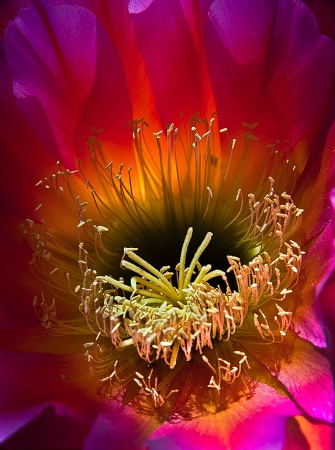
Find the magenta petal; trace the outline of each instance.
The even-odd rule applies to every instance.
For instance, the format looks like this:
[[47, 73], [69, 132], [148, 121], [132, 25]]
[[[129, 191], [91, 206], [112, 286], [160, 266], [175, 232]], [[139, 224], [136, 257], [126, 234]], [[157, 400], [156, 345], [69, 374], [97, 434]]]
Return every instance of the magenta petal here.
[[335, 40], [335, 3], [331, 0], [303, 0], [304, 3], [308, 5], [308, 6], [315, 15], [318, 22], [318, 25], [321, 32]]
[[[49, 124], [60, 146], [60, 151], [65, 153], [62, 143], [68, 144], [67, 138], [69, 126], [74, 127], [79, 104], [88, 94], [93, 85], [96, 47], [96, 29], [94, 17], [85, 10], [77, 7], [49, 7], [44, 4], [42, 15], [36, 8], [22, 9], [15, 22], [10, 24], [5, 36], [7, 56], [14, 80], [14, 93], [20, 104], [34, 131], [48, 149], [49, 140], [44, 131]], [[82, 47], [76, 40], [76, 36], [82, 38]], [[85, 33], [86, 26], [90, 28], [90, 33]], [[86, 51], [87, 57], [82, 54]]]
[[38, 405], [28, 406], [25, 408], [13, 409], [6, 412], [0, 412], [1, 423], [0, 432], [0, 444], [5, 441], [13, 435], [20, 429], [33, 420], [46, 408], [46, 404], [40, 404]]
[[328, 338], [330, 347], [334, 350], [335, 348], [335, 269], [327, 279], [325, 283], [324, 283], [320, 292], [318, 301], [323, 315], [324, 320], [328, 327], [329, 334]]
[[238, 2], [231, 0], [223, 2], [219, 1], [214, 1], [210, 8], [209, 16], [219, 37], [222, 44], [225, 48], [232, 59], [241, 66], [250, 64], [255, 61], [264, 61], [269, 43], [271, 29], [276, 11], [276, 3], [271, 1], [259, 1], [255, 3], [248, 0], [242, 0]]
[[73, 159], [72, 153], [81, 156], [86, 153], [85, 142], [90, 134], [92, 125], [98, 128], [108, 127], [116, 143], [124, 142], [128, 135], [124, 126], [131, 117], [131, 110], [127, 87], [120, 58], [113, 44], [93, 14], [86, 9], [76, 6], [51, 6], [46, 3], [38, 3], [38, 6], [21, 10], [15, 22], [10, 25], [6, 33], [6, 51], [14, 82], [14, 93], [34, 131], [44, 144], [45, 148], [49, 150], [50, 141], [48, 129], [50, 128], [55, 138], [58, 153], [63, 156], [63, 160], [68, 163]]
[[[283, 1], [284, 8], [280, 9], [278, 14], [282, 21], [278, 27], [278, 48], [277, 52], [279, 65], [275, 68], [273, 78], [270, 85], [271, 89], [280, 109], [283, 113], [287, 124], [292, 130], [290, 138], [294, 143], [301, 136], [306, 135], [312, 140], [317, 131], [321, 129], [321, 135], [325, 138], [324, 133], [328, 131], [334, 114], [334, 96], [335, 44], [332, 40], [320, 34], [315, 17], [306, 6], [298, 2], [294, 4], [291, 19], [291, 23], [287, 24], [287, 9]], [[289, 42], [285, 41], [284, 36], [289, 37]], [[289, 33], [287, 29], [289, 25]]]
[[222, 441], [219, 436], [212, 436], [205, 433], [199, 435], [198, 433], [191, 430], [184, 431], [180, 431], [176, 430], [167, 436], [148, 441], [148, 450], [163, 450], [167, 449], [172, 450], [181, 450], [195, 448], [198, 450], [203, 450], [219, 448], [225, 448]]
[[84, 450], [94, 450], [98, 449], [105, 450], [109, 450], [112, 446], [121, 450], [135, 449], [134, 445], [129, 438], [129, 433], [126, 429], [129, 425], [121, 420], [112, 420], [106, 416], [100, 415], [95, 422], [85, 442]]
[[[330, 347], [334, 353], [335, 347], [335, 189], [333, 189], [330, 195], [330, 199], [332, 210], [333, 222], [332, 220], [331, 237], [329, 240], [330, 248], [332, 248], [332, 259], [330, 264], [329, 271], [325, 278], [319, 287], [318, 294], [318, 304], [328, 328], [328, 338]], [[333, 369], [335, 373], [335, 364], [333, 360]]]
[[[209, 11], [209, 20], [207, 28], [206, 41], [209, 71], [220, 120], [221, 124], [233, 131], [241, 129], [241, 122], [260, 122], [260, 127], [265, 114], [269, 114], [272, 122], [282, 122], [282, 119], [267, 85], [268, 76], [268, 69], [265, 65], [271, 36], [269, 31], [272, 29], [276, 11], [276, 2], [260, 1], [256, 3], [245, 0], [239, 3], [232, 1], [224, 2], [214, 1]], [[266, 124], [268, 133], [274, 137], [278, 137], [275, 126], [268, 118]], [[245, 34], [245, 29], [240, 27], [240, 23], [245, 25], [249, 35], [249, 40]], [[273, 109], [264, 113], [263, 108]], [[246, 24], [250, 18], [252, 26]], [[259, 135], [259, 126], [256, 134]]]
[[[0, 125], [1, 147], [7, 151], [1, 151], [0, 176], [3, 192], [1, 200], [1, 211], [3, 215], [9, 214], [22, 218], [30, 215], [32, 210], [36, 207], [36, 202], [31, 193], [32, 188], [37, 181], [37, 177], [41, 177], [44, 169], [48, 170], [48, 164], [53, 163], [56, 158], [57, 148], [53, 137], [48, 124], [43, 122], [44, 117], [36, 113], [35, 117], [38, 121], [43, 135], [48, 141], [48, 152], [43, 149], [37, 137], [32, 132], [16, 103], [12, 90], [12, 75], [9, 68], [4, 47], [5, 42], [0, 40], [0, 96], [1, 100], [0, 111]], [[32, 150], [35, 155], [32, 157]], [[12, 235], [14, 230], [12, 226]]]
[[0, 5], [0, 35], [3, 36], [4, 32], [6, 29], [9, 21], [14, 19], [17, 14], [19, 9], [24, 6], [28, 6], [29, 2], [29, 0], [1, 0]]
[[162, 450], [166, 448], [173, 450], [193, 449], [202, 450], [218, 448], [231, 448], [235, 450], [282, 449], [285, 437], [286, 418], [297, 413], [296, 408], [286, 399], [274, 393], [272, 389], [264, 385], [259, 385], [254, 396], [249, 400], [236, 403], [222, 413], [196, 418], [191, 421], [183, 421], [176, 424], [165, 423], [153, 434], [147, 444], [150, 450]]
[[129, 409], [128, 407], [124, 408], [119, 407], [115, 411], [109, 410], [102, 411], [95, 421], [87, 438], [83, 450], [108, 450], [112, 449], [123, 450], [145, 450], [148, 448], [144, 443], [145, 437], [155, 425], [155, 420], [147, 416], [138, 415]]
[[214, 1], [209, 12], [210, 21], [207, 30], [207, 49], [209, 70], [221, 124], [233, 130], [241, 129], [241, 122], [259, 122], [256, 135], [272, 142], [276, 139], [288, 139], [294, 144], [305, 135], [311, 136], [324, 120], [325, 127], [329, 126], [331, 106], [335, 51], [335, 43], [320, 34], [314, 17], [305, 5], [298, 2], [283, 1], [278, 3], [264, 0], [252, 3], [247, 0], [236, 2], [228, 0], [227, 2]]
[[[264, 417], [253, 418], [249, 421], [244, 421], [241, 427], [237, 427], [231, 435], [230, 441], [232, 448], [256, 450], [260, 449], [265, 450], [279, 450], [283, 449], [283, 445], [286, 438], [285, 436], [286, 418], [279, 414], [267, 415], [264, 410]], [[248, 430], [246, 434], [242, 432], [242, 426], [244, 430]]]
[[329, 359], [322, 355], [322, 350], [316, 348], [309, 342], [299, 338], [295, 341], [291, 359], [289, 362], [282, 365], [280, 373], [278, 377], [288, 390], [298, 404], [309, 416], [332, 424], [334, 420], [334, 389]]
[[[295, 331], [298, 335], [300, 337], [312, 343], [317, 347], [323, 348], [327, 347], [323, 318], [317, 303], [315, 301], [315, 287], [314, 285], [312, 296], [313, 294], [311, 304], [302, 303], [298, 308], [295, 314]], [[332, 224], [328, 224], [314, 241], [312, 246], [308, 251], [308, 256], [312, 262], [308, 265], [311, 269], [313, 267], [313, 263], [318, 263], [320, 268], [320, 273], [327, 271], [327, 260], [329, 263], [329, 254], [327, 259], [327, 254], [329, 251], [329, 244], [334, 234]], [[306, 269], [306, 276], [303, 271], [303, 276], [305, 277], [307, 286], [310, 278], [309, 271]], [[325, 259], [319, 263], [320, 254], [323, 254]]]
[[51, 405], [30, 422], [19, 430], [4, 443], [4, 448], [8, 450], [11, 449], [41, 449], [45, 450], [50, 449], [65, 450], [82, 448], [83, 443], [87, 432], [87, 427], [68, 417], [60, 416]]
[[130, 0], [129, 3], [129, 12], [133, 14], [141, 13], [142, 12], [149, 7], [154, 0]]
[[[241, 425], [230, 435], [223, 433], [219, 423], [214, 421], [216, 427], [211, 430], [209, 426], [206, 430], [199, 431], [191, 427], [184, 427], [181, 425], [163, 425], [162, 429], [157, 432], [163, 437], [154, 438], [147, 442], [148, 450], [176, 450], [193, 449], [202, 450], [231, 448], [235, 450], [257, 450], [261, 449], [268, 450], [282, 450], [285, 439], [285, 434], [286, 418], [264, 414], [264, 416], [250, 422], [241, 420]], [[223, 422], [226, 419], [222, 418]]]

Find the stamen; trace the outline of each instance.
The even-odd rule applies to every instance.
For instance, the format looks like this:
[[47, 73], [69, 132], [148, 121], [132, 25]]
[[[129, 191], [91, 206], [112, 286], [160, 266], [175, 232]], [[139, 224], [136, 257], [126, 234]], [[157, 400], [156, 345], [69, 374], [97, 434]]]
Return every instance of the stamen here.
[[[290, 244], [286, 245], [287, 254], [280, 253], [277, 260], [271, 261], [269, 254], [259, 255], [246, 266], [242, 266], [239, 258], [227, 257], [230, 264], [228, 272], [233, 271], [238, 285], [239, 293], [232, 293], [224, 273], [218, 270], [212, 271], [210, 265], [200, 267], [198, 260], [210, 241], [211, 233], [208, 233], [193, 257], [189, 268], [185, 268], [187, 251], [192, 235], [191, 227], [187, 232], [181, 252], [180, 261], [176, 267], [178, 288], [174, 288], [170, 277], [163, 275], [169, 267], [164, 267], [159, 271], [134, 253], [134, 249], [125, 249], [125, 255], [147, 270], [123, 260], [123, 266], [137, 273], [143, 277], [132, 277], [137, 280], [129, 286], [108, 276], [95, 278], [100, 287], [107, 283], [117, 290], [103, 290], [105, 307], [96, 310], [96, 314], [103, 315], [103, 327], [98, 327], [107, 335], [111, 335], [114, 345], [122, 347], [134, 344], [142, 358], [149, 362], [162, 357], [172, 370], [176, 364], [179, 349], [183, 351], [187, 361], [191, 359], [192, 348], [200, 352], [206, 347], [212, 348], [212, 339], [227, 341], [234, 335], [243, 340], [244, 331], [242, 327], [249, 310], [253, 315], [255, 328], [262, 339], [270, 342], [281, 341], [290, 324], [290, 313], [285, 311], [275, 303], [276, 311], [272, 319], [273, 327], [260, 307], [270, 301], [283, 301], [293, 290], [288, 288], [296, 281], [298, 269], [285, 278], [283, 284], [280, 271], [271, 267], [281, 261], [286, 261], [287, 268], [295, 267], [300, 257], [300, 248], [295, 242], [294, 247], [298, 254], [294, 253]], [[220, 275], [227, 284], [226, 294], [218, 287], [213, 289], [207, 281]], [[119, 289], [131, 293], [130, 299], [116, 294]], [[242, 373], [240, 368], [233, 371], [234, 379]], [[108, 328], [104, 319], [109, 315], [112, 325]], [[193, 272], [197, 266], [199, 271], [192, 282]], [[83, 313], [89, 318], [89, 313], [84, 303]], [[109, 313], [104, 317], [107, 305]], [[277, 280], [274, 288], [273, 276]], [[229, 380], [233, 374], [229, 371]], [[94, 302], [100, 302], [95, 297]]]
[[[146, 123], [143, 119], [131, 123], [137, 170], [105, 161], [97, 134], [87, 141], [94, 175], [94, 182], [85, 175], [87, 169], [81, 163], [78, 171], [64, 170], [58, 162], [58, 172], [36, 183], [37, 188], [47, 192], [61, 207], [79, 242], [69, 247], [69, 238], [58, 223], [52, 225], [50, 232], [42, 220], [40, 226], [27, 219], [23, 232], [34, 250], [31, 268], [36, 277], [47, 286], [51, 294], [51, 302], [43, 291], [33, 302], [36, 314], [44, 327], [54, 334], [86, 334], [90, 336], [84, 348], [93, 372], [115, 397], [126, 391], [132, 400], [137, 395], [151, 399], [155, 407], [160, 408], [176, 390], [176, 375], [190, 364], [201, 364], [208, 375], [206, 385], [220, 396], [226, 386], [236, 382], [246, 386], [250, 367], [244, 343], [257, 345], [282, 342], [291, 326], [292, 314], [290, 305], [294, 288], [298, 281], [304, 253], [293, 239], [300, 226], [302, 209], [297, 208], [288, 192], [295, 185], [290, 161], [274, 147], [274, 157], [270, 162], [265, 158], [259, 181], [252, 193], [245, 186], [249, 168], [253, 167], [252, 150], [259, 142], [253, 134], [256, 123], [246, 124], [245, 146], [241, 149], [238, 141], [230, 138], [226, 128], [219, 130], [221, 139], [215, 131], [215, 119], [202, 120], [194, 116], [186, 138], [171, 124], [166, 132], [152, 133], [157, 147], [156, 156], [144, 135]], [[180, 255], [174, 271], [170, 271], [170, 261], [162, 261], [158, 268], [146, 252], [147, 236], [153, 236], [152, 255], [155, 261], [155, 243], [161, 244], [172, 232], [179, 240]], [[230, 256], [219, 246], [213, 249], [212, 256], [222, 253], [221, 262], [200, 263], [206, 249], [210, 247], [212, 238], [224, 233], [227, 240], [234, 239]], [[63, 301], [80, 312], [62, 320], [57, 317], [56, 306], [57, 301]], [[194, 226], [205, 236], [193, 255], [189, 255]], [[215, 142], [228, 142], [229, 148], [225, 153]], [[42, 201], [35, 211], [47, 210], [48, 202]], [[127, 275], [121, 278], [119, 264]], [[240, 165], [235, 176], [236, 160]], [[280, 189], [275, 189], [275, 177]], [[87, 199], [87, 188], [92, 196]]]

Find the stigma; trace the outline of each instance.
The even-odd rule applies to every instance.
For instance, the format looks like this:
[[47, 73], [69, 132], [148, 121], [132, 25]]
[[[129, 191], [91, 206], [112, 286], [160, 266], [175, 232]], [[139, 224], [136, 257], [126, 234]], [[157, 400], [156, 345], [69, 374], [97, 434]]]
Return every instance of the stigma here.
[[[247, 126], [242, 146], [236, 138], [229, 140], [227, 128], [215, 131], [215, 120], [205, 121], [194, 118], [187, 132], [181, 132], [171, 124], [165, 132], [153, 133], [156, 156], [144, 135], [144, 120], [131, 122], [136, 170], [131, 167], [125, 172], [122, 164], [114, 172], [114, 164], [106, 161], [97, 134], [88, 140], [89, 165], [79, 164], [78, 171], [64, 170], [59, 163], [57, 172], [37, 183], [52, 201], [39, 203], [38, 213], [49, 212], [50, 204], [58, 202], [67, 214], [65, 226], [42, 220], [40, 225], [28, 220], [22, 230], [34, 250], [31, 269], [48, 289], [34, 298], [34, 308], [43, 326], [56, 335], [89, 335], [84, 351], [93, 377], [98, 380], [101, 392], [109, 398], [131, 404], [141, 412], [151, 414], [153, 408], [165, 417], [189, 417], [222, 409], [245, 395], [251, 395], [258, 378], [255, 374], [256, 354], [271, 345], [284, 345], [268, 368], [270, 374], [280, 370], [280, 363], [287, 356], [296, 303], [295, 296], [304, 253], [294, 239], [300, 226], [302, 213], [288, 192], [294, 189], [295, 167], [277, 146], [270, 146], [267, 154], [253, 133], [254, 125]], [[186, 406], [182, 399], [183, 383], [199, 371], [198, 387], [191, 387]], [[64, 304], [68, 314], [58, 313]], [[201, 402], [197, 393], [200, 388], [203, 398]]]

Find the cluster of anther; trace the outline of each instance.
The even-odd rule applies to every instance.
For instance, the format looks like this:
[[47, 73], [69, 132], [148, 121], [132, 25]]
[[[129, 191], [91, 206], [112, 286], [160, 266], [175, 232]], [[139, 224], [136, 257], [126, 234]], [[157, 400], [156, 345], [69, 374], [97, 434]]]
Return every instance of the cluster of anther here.
[[[86, 268], [82, 293], [81, 310], [91, 328], [111, 339], [113, 345], [118, 349], [131, 345], [135, 346], [141, 358], [149, 362], [162, 359], [173, 369], [176, 364], [178, 355], [182, 352], [186, 360], [190, 360], [194, 351], [203, 354], [204, 347], [213, 348], [213, 340], [227, 341], [245, 335], [252, 338], [256, 336], [268, 342], [282, 341], [291, 322], [291, 313], [279, 305], [291, 291], [298, 278], [303, 253], [294, 241], [283, 241], [297, 225], [301, 212], [286, 193], [282, 194], [285, 203], [281, 204], [278, 196], [273, 193], [271, 179], [271, 189], [262, 202], [256, 202], [254, 196], [250, 196], [250, 225], [246, 235], [259, 241], [260, 249], [265, 243], [261, 240], [266, 237], [272, 253], [264, 251], [246, 265], [242, 265], [238, 257], [227, 256], [230, 266], [227, 272], [234, 272], [238, 290], [231, 291], [225, 272], [212, 269], [210, 265], [200, 266], [199, 259], [212, 237], [208, 232], [187, 268], [186, 261], [187, 250], [192, 234], [192, 229], [188, 229], [181, 253], [180, 261], [176, 267], [176, 281], [174, 287], [173, 274], [168, 266], [158, 270], [136, 254], [136, 249], [126, 247], [121, 265], [135, 274], [128, 285], [109, 276], [92, 276], [90, 269]], [[212, 370], [219, 373], [219, 380], [213, 378], [210, 383], [211, 388], [219, 386], [221, 381], [232, 382], [241, 372], [241, 364], [248, 364], [246, 354], [240, 355], [238, 366], [231, 367], [231, 362], [224, 360], [218, 361], [218, 368]], [[227, 288], [223, 289], [216, 284], [214, 288], [208, 281], [218, 276]], [[253, 328], [243, 326], [247, 314], [253, 318]], [[265, 314], [261, 307], [271, 304], [271, 316]], [[206, 356], [202, 355], [204, 362], [211, 366]]]

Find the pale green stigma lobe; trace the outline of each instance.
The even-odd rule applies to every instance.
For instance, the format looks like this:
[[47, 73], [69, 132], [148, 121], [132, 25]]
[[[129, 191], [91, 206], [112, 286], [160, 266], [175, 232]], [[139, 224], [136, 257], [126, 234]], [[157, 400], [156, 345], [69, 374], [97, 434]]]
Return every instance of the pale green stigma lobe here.
[[[203, 241], [196, 252], [189, 267], [185, 268], [188, 246], [192, 236], [193, 229], [189, 228], [187, 232], [180, 256], [180, 261], [176, 268], [176, 274], [178, 282], [178, 288], [173, 287], [171, 280], [173, 273], [167, 271], [171, 268], [167, 265], [160, 271], [151, 265], [135, 253], [138, 249], [134, 248], [125, 248], [123, 257], [121, 262], [121, 266], [136, 273], [141, 277], [136, 276], [132, 277], [129, 286], [109, 276], [99, 277], [98, 278], [112, 285], [117, 289], [121, 289], [132, 294], [132, 298], [136, 295], [141, 296], [141, 301], [160, 304], [166, 301], [176, 306], [178, 305], [183, 306], [190, 296], [189, 291], [189, 284], [194, 285], [200, 284], [208, 281], [209, 279], [220, 276], [225, 280], [225, 272], [218, 270], [211, 271], [211, 266], [207, 265], [201, 268], [194, 281], [191, 284], [191, 279], [195, 269], [199, 264], [199, 258], [209, 244], [213, 233], [207, 233]], [[137, 264], [134, 264], [124, 259], [126, 256]]]

